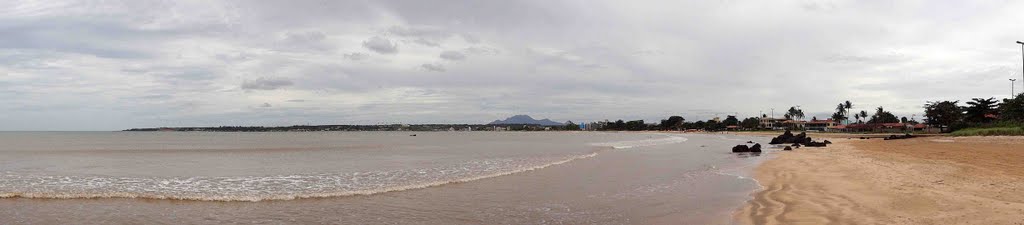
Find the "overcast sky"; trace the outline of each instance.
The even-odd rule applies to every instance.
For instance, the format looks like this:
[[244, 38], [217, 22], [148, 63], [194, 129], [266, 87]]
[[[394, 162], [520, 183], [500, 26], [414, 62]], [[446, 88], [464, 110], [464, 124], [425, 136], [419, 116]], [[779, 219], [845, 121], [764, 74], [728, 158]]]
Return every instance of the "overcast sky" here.
[[658, 119], [680, 114], [690, 121], [737, 113], [744, 118], [799, 105], [809, 116], [827, 117], [840, 101], [851, 100], [857, 111], [883, 106], [900, 116], [921, 115], [924, 102], [932, 100], [964, 100], [973, 97], [1008, 97], [1011, 78], [1017, 78], [1021, 90], [1021, 48], [1014, 41], [1024, 40], [1024, 3], [1020, 1], [559, 1], [129, 1], [29, 1], [9, 0], [0, 2], [0, 130], [116, 130], [135, 127], [249, 125], [421, 123], [483, 123], [522, 113], [553, 120]]

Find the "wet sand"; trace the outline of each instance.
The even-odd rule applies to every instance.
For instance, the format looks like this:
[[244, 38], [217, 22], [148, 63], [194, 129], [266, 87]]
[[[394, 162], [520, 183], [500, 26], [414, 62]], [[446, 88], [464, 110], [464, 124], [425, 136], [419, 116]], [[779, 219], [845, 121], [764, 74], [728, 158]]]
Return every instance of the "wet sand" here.
[[759, 166], [753, 173], [765, 188], [755, 194], [754, 199], [736, 213], [736, 220], [745, 224], [1024, 224], [1024, 137], [930, 137], [886, 141], [878, 139], [864, 140], [829, 137], [835, 144], [825, 148], [801, 148], [791, 152], [779, 152], [777, 157]]

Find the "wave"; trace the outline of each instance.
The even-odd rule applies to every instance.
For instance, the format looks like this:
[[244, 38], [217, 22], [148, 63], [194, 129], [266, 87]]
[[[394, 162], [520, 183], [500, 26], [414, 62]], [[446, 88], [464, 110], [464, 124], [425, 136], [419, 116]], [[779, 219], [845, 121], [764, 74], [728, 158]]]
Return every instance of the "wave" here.
[[[596, 156], [603, 150], [599, 150], [588, 154], [553, 157], [531, 157], [481, 160], [435, 168], [347, 173], [265, 176], [217, 177], [119, 177], [97, 176], [62, 176], [0, 173], [0, 198], [80, 199], [95, 198], [128, 198], [207, 201], [246, 201], [250, 202], [367, 195], [426, 188], [455, 183], [461, 183], [531, 171]], [[687, 138], [665, 134], [665, 138], [599, 143], [590, 145], [623, 149], [686, 142]]]
[[610, 147], [614, 149], [627, 149], [639, 147], [653, 146], [657, 145], [670, 144], [681, 143], [689, 140], [684, 137], [668, 135], [664, 135], [666, 138], [653, 139], [637, 140], [621, 141], [613, 142], [593, 143], [590, 145], [595, 146]]
[[80, 199], [85, 198], [131, 198], [208, 201], [247, 201], [252, 202], [272, 200], [285, 200], [366, 195], [425, 188], [472, 181], [536, 170], [577, 160], [596, 156], [598, 152], [588, 154], [576, 155], [543, 163], [521, 163], [528, 160], [488, 160], [460, 165], [463, 168], [453, 168], [341, 174], [297, 175], [254, 177], [188, 177], [166, 178], [104, 177], [53, 176], [5, 174], [0, 175], [0, 198]]

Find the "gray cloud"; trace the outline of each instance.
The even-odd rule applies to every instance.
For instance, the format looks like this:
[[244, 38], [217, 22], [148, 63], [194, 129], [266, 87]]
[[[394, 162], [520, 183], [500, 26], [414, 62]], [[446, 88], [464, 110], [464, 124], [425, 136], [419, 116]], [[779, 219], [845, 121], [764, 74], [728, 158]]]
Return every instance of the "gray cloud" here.
[[250, 80], [246, 80], [242, 82], [241, 88], [247, 90], [273, 90], [293, 85], [293, 82], [289, 80], [279, 79], [270, 79], [260, 78], [262, 79]]
[[377, 36], [375, 36], [363, 42], [362, 46], [372, 51], [376, 52], [380, 54], [395, 54], [398, 52], [398, 48], [397, 43], [393, 43], [393, 42], [385, 38]]
[[[38, 5], [32, 2], [0, 3], [5, 10], [0, 17], [0, 113], [0, 129], [121, 129], [129, 127], [189, 125], [285, 125], [309, 123], [479, 123], [518, 114], [582, 122], [615, 118], [655, 120], [678, 113], [693, 121], [735, 112], [743, 116], [798, 105], [815, 116], [827, 115], [838, 101], [849, 100], [866, 108], [883, 106], [901, 116], [920, 114], [924, 101], [1008, 96], [1008, 77], [1020, 78], [1020, 48], [1012, 43], [1024, 24], [1005, 21], [1024, 21], [1024, 2], [990, 1], [907, 2], [841, 1], [752, 2], [722, 1], [625, 2], [608, 0], [585, 1], [326, 1], [262, 1], [243, 4], [231, 1], [120, 1], [100, 7], [82, 7], [81, 3]], [[258, 79], [250, 74], [273, 74], [273, 78]], [[266, 108], [258, 107], [268, 102], [285, 102]]]
[[460, 61], [466, 59], [466, 55], [460, 52], [454, 51], [445, 51], [441, 53], [440, 53], [439, 57], [446, 60], [456, 61]]
[[344, 54], [344, 58], [349, 60], [358, 61], [363, 60], [369, 58], [369, 54], [357, 52], [353, 52], [355, 53], [348, 53]]
[[428, 71], [437, 72], [444, 72], [445, 70], [444, 66], [443, 65], [434, 63], [435, 64], [422, 64], [421, 67], [422, 68]]

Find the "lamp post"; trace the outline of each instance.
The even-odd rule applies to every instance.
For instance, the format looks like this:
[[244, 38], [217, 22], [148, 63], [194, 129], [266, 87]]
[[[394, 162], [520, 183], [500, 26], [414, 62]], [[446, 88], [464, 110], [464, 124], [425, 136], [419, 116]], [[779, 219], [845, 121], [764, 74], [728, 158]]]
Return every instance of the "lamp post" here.
[[[1024, 63], [1024, 42], [1020, 41], [1016, 41], [1016, 43], [1021, 45], [1022, 55], [1022, 63]], [[1024, 71], [1024, 64], [1022, 64], [1022, 71]], [[1022, 73], [1022, 77], [1024, 77], [1024, 73]], [[1024, 82], [1024, 80], [1021, 81]], [[1011, 98], [1013, 97], [1012, 95]]]
[[1016, 79], [1011, 79], [1013, 78], [1009, 79], [1011, 82], [1011, 92], [1010, 99], [1014, 98], [1014, 93], [1015, 95], [1014, 88], [1014, 87]]

